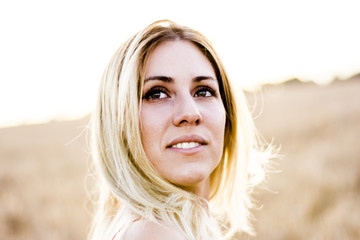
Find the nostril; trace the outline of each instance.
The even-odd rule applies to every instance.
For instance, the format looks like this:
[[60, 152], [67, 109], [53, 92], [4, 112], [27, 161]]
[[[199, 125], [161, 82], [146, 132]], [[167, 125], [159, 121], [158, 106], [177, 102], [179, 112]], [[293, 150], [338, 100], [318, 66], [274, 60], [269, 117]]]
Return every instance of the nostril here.
[[189, 117], [186, 117], [180, 121], [179, 121], [175, 124], [179, 126], [191, 124], [198, 125], [201, 123], [201, 118], [199, 117], [195, 118], [197, 119]]
[[178, 126], [193, 125], [200, 125], [202, 121], [202, 117], [198, 108], [195, 104], [194, 102], [191, 102], [186, 99], [176, 104], [176, 109], [174, 109], [173, 116], [173, 121], [174, 125]]

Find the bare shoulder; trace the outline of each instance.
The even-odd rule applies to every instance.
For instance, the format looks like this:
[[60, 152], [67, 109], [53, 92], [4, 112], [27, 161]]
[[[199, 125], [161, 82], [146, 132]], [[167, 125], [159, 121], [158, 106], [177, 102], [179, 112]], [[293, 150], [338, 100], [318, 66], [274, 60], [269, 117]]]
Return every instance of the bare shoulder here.
[[148, 220], [142, 219], [131, 224], [131, 225], [125, 233], [123, 237], [123, 240], [144, 240], [148, 239], [161, 240], [186, 240], [186, 239], [180, 231], [175, 228], [171, 226], [167, 226], [152, 222]]

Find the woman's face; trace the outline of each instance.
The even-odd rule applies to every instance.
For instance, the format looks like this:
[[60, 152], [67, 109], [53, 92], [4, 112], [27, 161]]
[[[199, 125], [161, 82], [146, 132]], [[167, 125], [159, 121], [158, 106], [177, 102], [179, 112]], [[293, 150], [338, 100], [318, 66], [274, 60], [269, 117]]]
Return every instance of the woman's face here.
[[196, 194], [207, 195], [209, 186], [209, 177], [220, 161], [222, 156], [226, 116], [219, 90], [218, 82], [211, 64], [199, 49], [189, 41], [166, 41], [156, 47], [149, 57], [146, 70], [142, 98], [142, 104], [140, 116], [141, 121], [142, 141], [146, 155], [161, 176], [170, 182]]

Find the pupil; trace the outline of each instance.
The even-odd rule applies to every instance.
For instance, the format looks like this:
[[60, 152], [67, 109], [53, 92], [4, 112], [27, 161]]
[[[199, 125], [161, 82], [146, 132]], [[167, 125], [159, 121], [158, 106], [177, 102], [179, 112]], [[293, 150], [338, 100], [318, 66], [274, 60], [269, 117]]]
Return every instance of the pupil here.
[[153, 94], [153, 98], [160, 98], [161, 93], [159, 92], [157, 92]]

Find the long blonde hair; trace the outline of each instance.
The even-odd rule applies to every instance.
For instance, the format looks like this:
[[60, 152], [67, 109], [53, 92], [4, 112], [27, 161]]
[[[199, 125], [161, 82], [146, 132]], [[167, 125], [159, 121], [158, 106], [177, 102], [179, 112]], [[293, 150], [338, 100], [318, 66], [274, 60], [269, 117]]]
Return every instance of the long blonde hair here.
[[[120, 213], [125, 205], [138, 216], [152, 221], [166, 223], [176, 227], [189, 239], [229, 239], [237, 232], [253, 233], [249, 220], [251, 203], [249, 194], [258, 181], [252, 181], [259, 179], [256, 174], [261, 174], [270, 153], [261, 148], [254, 125], [243, 95], [240, 91], [235, 98], [226, 73], [221, 61], [208, 40], [198, 32], [170, 21], [165, 20], [155, 22], [136, 34], [126, 42], [116, 51], [106, 69], [100, 84], [97, 105], [93, 118], [92, 146], [95, 165], [101, 182], [97, 214], [94, 218], [93, 228], [90, 235], [90, 239], [110, 239], [112, 234], [117, 230]], [[220, 93], [226, 113], [226, 118], [223, 155], [220, 163], [210, 176], [210, 215], [204, 204], [205, 200], [191, 193], [185, 191], [164, 180], [153, 167], [147, 158], [141, 142], [141, 132], [139, 118], [139, 114], [141, 106], [141, 96], [147, 60], [154, 49], [163, 41], [183, 40], [191, 42], [202, 51], [214, 68], [219, 84]], [[259, 171], [255, 174], [249, 172], [249, 162], [258, 166]]]

